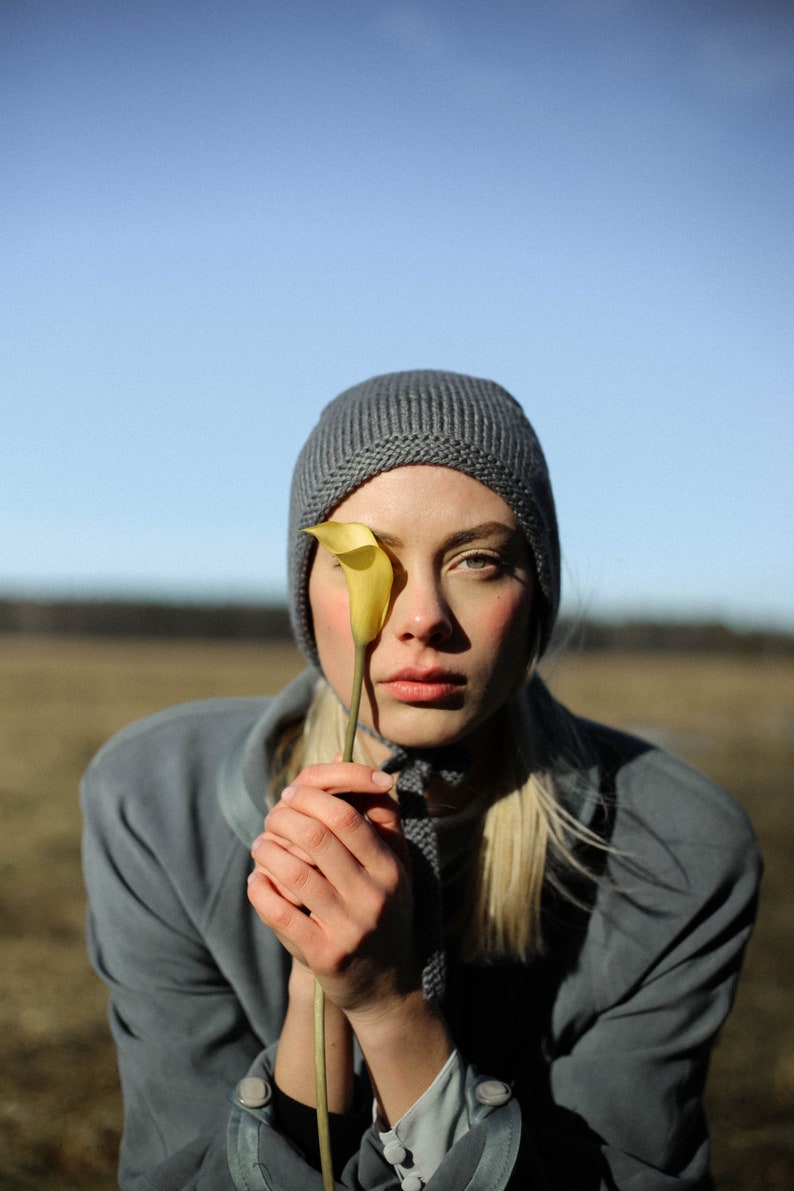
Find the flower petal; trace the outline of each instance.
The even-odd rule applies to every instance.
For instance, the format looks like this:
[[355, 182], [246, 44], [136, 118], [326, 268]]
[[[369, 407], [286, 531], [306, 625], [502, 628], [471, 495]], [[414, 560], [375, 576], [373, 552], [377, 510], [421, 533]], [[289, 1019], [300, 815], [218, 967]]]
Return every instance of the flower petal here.
[[375, 638], [382, 627], [387, 616], [393, 578], [391, 561], [369, 528], [359, 523], [343, 523], [328, 521], [302, 531], [314, 536], [324, 548], [336, 557], [343, 569], [349, 593], [351, 630], [355, 645], [365, 645]]

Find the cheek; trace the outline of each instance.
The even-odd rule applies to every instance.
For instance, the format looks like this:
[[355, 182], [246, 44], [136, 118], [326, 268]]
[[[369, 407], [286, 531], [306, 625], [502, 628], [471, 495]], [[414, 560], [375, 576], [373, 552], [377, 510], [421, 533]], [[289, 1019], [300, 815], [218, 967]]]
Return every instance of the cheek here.
[[349, 611], [346, 602], [339, 600], [335, 601], [326, 599], [313, 607], [313, 620], [318, 634], [334, 643], [344, 644], [350, 635]]
[[529, 658], [529, 633], [531, 602], [522, 595], [516, 598], [500, 600], [483, 610], [479, 619], [479, 625], [483, 643], [494, 660], [496, 669], [500, 671], [523, 672]]
[[339, 676], [345, 677], [348, 671], [352, 672], [354, 650], [350, 627], [349, 605], [345, 594], [325, 594], [320, 598], [315, 592], [315, 597], [312, 601], [312, 613], [315, 636], [321, 667], [332, 685]]

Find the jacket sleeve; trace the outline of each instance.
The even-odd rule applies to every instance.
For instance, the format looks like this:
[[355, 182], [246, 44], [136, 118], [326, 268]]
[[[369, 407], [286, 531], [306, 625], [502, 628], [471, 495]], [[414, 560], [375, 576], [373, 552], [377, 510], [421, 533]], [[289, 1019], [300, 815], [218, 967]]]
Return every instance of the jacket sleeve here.
[[[748, 939], [754, 923], [762, 864], [754, 835], [741, 811], [715, 786], [677, 762], [663, 759], [648, 764], [676, 766], [682, 804], [668, 803], [669, 821], [661, 825], [666, 800], [650, 820], [640, 800], [631, 809], [589, 925], [576, 970], [560, 988], [555, 1006], [549, 1070], [551, 1096], [556, 1113], [541, 1147], [552, 1187], [617, 1188], [623, 1191], [692, 1191], [710, 1188], [708, 1132], [702, 1104], [711, 1048], [731, 1008]], [[650, 774], [649, 791], [664, 791], [665, 784]], [[600, 1183], [587, 1181], [587, 1168], [600, 1170]]]
[[200, 925], [183, 902], [133, 797], [127, 797], [117, 778], [93, 766], [83, 781], [83, 867], [88, 896], [88, 947], [93, 966], [110, 991], [109, 1019], [117, 1050], [124, 1105], [124, 1124], [119, 1165], [119, 1185], [126, 1191], [174, 1191], [189, 1187], [201, 1191], [232, 1191], [226, 1155], [226, 1136], [230, 1107], [226, 1098], [237, 1071], [245, 1070], [262, 1044], [255, 1038], [237, 997], [219, 972], [202, 939]]
[[[429, 1110], [431, 1118], [438, 1111], [435, 1124], [444, 1129], [444, 1118], [463, 1119], [457, 1138], [428, 1181], [402, 1167], [405, 1152], [396, 1137], [385, 1145], [375, 1123], [365, 1132], [358, 1152], [350, 1159], [336, 1184], [337, 1191], [438, 1191], [505, 1191], [511, 1184], [521, 1141], [521, 1113], [517, 1102], [500, 1082], [480, 1079], [471, 1068], [464, 1068], [463, 1105], [453, 1107], [451, 1114], [438, 1104]], [[299, 1149], [279, 1132], [275, 1118], [272, 1091], [274, 1047], [261, 1052], [249, 1071], [244, 1085], [239, 1083], [231, 1099], [234, 1106], [228, 1129], [229, 1163], [236, 1191], [322, 1191], [322, 1175], [305, 1161]], [[506, 1094], [493, 1095], [493, 1088], [504, 1089]]]

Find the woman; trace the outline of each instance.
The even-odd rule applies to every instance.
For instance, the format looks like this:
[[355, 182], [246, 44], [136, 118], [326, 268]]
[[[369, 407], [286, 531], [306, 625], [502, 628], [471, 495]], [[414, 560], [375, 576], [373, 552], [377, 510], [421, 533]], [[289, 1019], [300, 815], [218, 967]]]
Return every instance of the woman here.
[[[710, 1187], [702, 1095], [711, 1045], [729, 1010], [754, 914], [760, 864], [752, 831], [737, 805], [709, 780], [654, 746], [572, 715], [552, 698], [533, 669], [549, 641], [559, 601], [560, 563], [554, 504], [542, 450], [518, 403], [494, 383], [450, 373], [416, 372], [374, 377], [329, 404], [296, 463], [291, 502], [290, 599], [294, 633], [311, 666], [275, 700], [213, 700], [161, 713], [115, 737], [91, 765], [84, 786], [90, 949], [108, 989], [126, 1106], [119, 1176], [123, 1187], [299, 1190], [319, 1187], [312, 1061], [312, 997], [315, 978], [325, 987], [329, 1094], [336, 1175], [341, 1187], [497, 1191], [520, 1188], [661, 1190]], [[346, 583], [337, 561], [300, 530], [330, 519], [367, 524], [391, 558], [395, 577], [387, 620], [370, 650], [354, 763], [340, 762], [353, 662]]]

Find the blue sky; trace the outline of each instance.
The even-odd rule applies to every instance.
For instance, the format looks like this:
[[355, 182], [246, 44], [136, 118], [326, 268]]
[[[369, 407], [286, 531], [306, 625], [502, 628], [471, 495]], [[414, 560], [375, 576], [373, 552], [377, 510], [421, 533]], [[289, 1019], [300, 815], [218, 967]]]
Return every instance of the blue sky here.
[[0, 592], [256, 599], [283, 595], [287, 492], [292, 463], [320, 409], [336, 392], [376, 372], [438, 366], [493, 377], [521, 400], [544, 444], [556, 493], [564, 556], [564, 609], [573, 614], [719, 617], [736, 624], [794, 627], [792, 520], [792, 380], [794, 369], [794, 5], [722, 0], [496, 0], [416, 0], [5, 0], [0, 7], [0, 375], [5, 431], [0, 438]]

